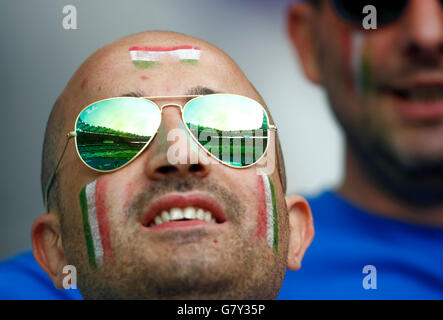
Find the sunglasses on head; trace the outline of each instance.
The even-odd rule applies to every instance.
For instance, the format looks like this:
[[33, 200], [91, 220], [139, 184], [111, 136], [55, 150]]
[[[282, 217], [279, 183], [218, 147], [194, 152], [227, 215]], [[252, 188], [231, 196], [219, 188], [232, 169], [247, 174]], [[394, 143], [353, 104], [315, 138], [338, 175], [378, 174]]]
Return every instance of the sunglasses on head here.
[[[168, 96], [156, 97], [118, 97], [101, 100], [86, 106], [79, 114], [75, 122], [75, 130], [67, 134], [67, 140], [62, 153], [48, 182], [45, 192], [46, 207], [48, 211], [48, 193], [57, 169], [65, 151], [70, 138], [74, 137], [77, 153], [83, 163], [93, 170], [100, 172], [111, 172], [123, 168], [137, 158], [147, 147], [154, 138], [161, 124], [161, 115], [163, 108], [171, 106], [180, 108], [182, 120], [192, 139], [211, 156], [222, 164], [235, 168], [245, 168], [253, 165], [261, 160], [267, 149], [271, 130], [276, 130], [275, 126], [269, 124], [269, 117], [263, 106], [258, 102], [250, 98], [233, 94], [210, 94], [203, 95]], [[184, 105], [159, 102], [166, 99], [182, 99], [187, 101]]]
[[[394, 22], [400, 18], [404, 12], [409, 3], [409, 0], [332, 0], [333, 5], [338, 15], [349, 23], [361, 25], [364, 17], [363, 8], [368, 5], [373, 5], [377, 10], [377, 25], [380, 27]], [[439, 1], [443, 6], [443, 0]]]

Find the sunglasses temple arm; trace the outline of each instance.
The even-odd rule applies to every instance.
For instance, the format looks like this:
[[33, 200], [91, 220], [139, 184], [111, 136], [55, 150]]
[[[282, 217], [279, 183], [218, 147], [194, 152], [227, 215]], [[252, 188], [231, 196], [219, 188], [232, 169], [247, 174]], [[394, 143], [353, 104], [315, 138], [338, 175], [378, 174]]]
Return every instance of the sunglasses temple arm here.
[[[279, 147], [277, 140], [277, 133], [278, 131], [276, 126], [272, 125], [271, 131], [272, 130], [274, 133], [274, 142], [275, 154], [277, 161], [277, 168], [280, 168], [280, 162], [278, 153]], [[285, 191], [286, 193], [286, 189], [285, 187]]]
[[48, 199], [49, 191], [54, 179], [57, 170], [65, 152], [66, 151], [69, 140], [76, 135], [75, 131], [70, 131], [66, 136], [66, 141], [62, 152], [52, 173], [49, 179], [45, 189], [45, 201], [46, 213], [49, 213]]
[[269, 125], [269, 129], [275, 134], [273, 134], [274, 146], [274, 156], [276, 157], [277, 163], [277, 167], [279, 168], [280, 166], [279, 161], [279, 157], [277, 153], [278, 148], [277, 139], [277, 131], [278, 131], [276, 126], [274, 125]]

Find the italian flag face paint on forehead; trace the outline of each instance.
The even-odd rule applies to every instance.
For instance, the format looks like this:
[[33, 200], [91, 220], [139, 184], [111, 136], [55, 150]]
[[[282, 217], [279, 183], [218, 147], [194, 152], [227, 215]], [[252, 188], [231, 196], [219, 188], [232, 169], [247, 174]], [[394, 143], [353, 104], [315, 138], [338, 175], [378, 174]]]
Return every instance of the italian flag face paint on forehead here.
[[110, 257], [112, 253], [109, 234], [109, 223], [106, 211], [105, 203], [106, 183], [101, 180], [97, 180], [89, 184], [82, 189], [80, 193], [80, 201], [82, 213], [83, 226], [87, 248], [89, 264], [93, 267], [100, 267], [105, 259]]
[[271, 179], [262, 172], [259, 176], [259, 181], [261, 189], [262, 194], [261, 199], [263, 202], [262, 207], [259, 212], [259, 234], [265, 232], [266, 239], [269, 246], [274, 249], [275, 253], [278, 253], [278, 215], [276, 207], [276, 202], [274, 186]]
[[150, 68], [158, 66], [160, 61], [164, 58], [170, 57], [176, 59], [181, 63], [187, 65], [196, 65], [200, 57], [201, 51], [199, 47], [189, 46], [160, 47], [138, 47], [137, 46], [129, 48], [130, 55], [134, 65], [138, 68], [143, 69]]

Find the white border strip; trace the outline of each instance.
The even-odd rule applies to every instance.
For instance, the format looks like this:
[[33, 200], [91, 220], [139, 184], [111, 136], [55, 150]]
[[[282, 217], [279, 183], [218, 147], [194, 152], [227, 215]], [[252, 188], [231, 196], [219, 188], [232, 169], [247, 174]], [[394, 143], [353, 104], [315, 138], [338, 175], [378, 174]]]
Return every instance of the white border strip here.
[[267, 230], [266, 235], [268, 243], [271, 248], [273, 247], [274, 239], [274, 217], [272, 197], [272, 193], [270, 185], [269, 178], [267, 175], [262, 174], [261, 176], [262, 176], [266, 200], [267, 222], [266, 221]]
[[180, 60], [200, 60], [200, 53], [201, 53], [200, 49], [176, 49], [178, 50], [166, 51], [155, 51], [133, 50], [130, 51], [131, 59], [134, 61], [158, 61], [167, 56], [171, 56]]
[[364, 33], [357, 31], [351, 33], [351, 65], [353, 77], [354, 86], [357, 92], [361, 95], [363, 90], [361, 80], [362, 82], [362, 67], [363, 51], [363, 47], [365, 42], [365, 38]]

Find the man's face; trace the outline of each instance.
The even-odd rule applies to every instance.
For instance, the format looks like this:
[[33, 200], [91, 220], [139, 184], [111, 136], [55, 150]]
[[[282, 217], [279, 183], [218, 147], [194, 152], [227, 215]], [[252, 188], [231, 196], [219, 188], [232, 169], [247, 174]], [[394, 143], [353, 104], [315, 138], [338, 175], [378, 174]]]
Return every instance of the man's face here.
[[[62, 217], [62, 235], [67, 262], [77, 267], [79, 289], [86, 298], [244, 298], [258, 297], [273, 298], [277, 295], [286, 268], [288, 225], [284, 195], [277, 169], [269, 176], [258, 175], [256, 166], [243, 169], [230, 168], [217, 162], [172, 165], [168, 160], [168, 148], [177, 141], [169, 141], [167, 137], [171, 130], [185, 130], [180, 109], [168, 104], [184, 104], [187, 100], [173, 98], [160, 101], [163, 107], [162, 122], [155, 138], [139, 157], [127, 166], [112, 173], [100, 174], [86, 167], [78, 158], [73, 144], [69, 146], [59, 170], [64, 206]], [[208, 88], [217, 92], [244, 95], [260, 102], [260, 98], [240, 71], [226, 56], [204, 43], [196, 43], [202, 52], [199, 59], [191, 64], [181, 63], [173, 55], [166, 55], [157, 66], [142, 66], [132, 61], [128, 49], [135, 46], [147, 48], [167, 47], [171, 50], [177, 46], [194, 45], [189, 38], [151, 40], [135, 36], [103, 49], [89, 59], [71, 81], [64, 97], [67, 102], [65, 117], [65, 132], [72, 130], [76, 116], [83, 107], [95, 101], [134, 92], [146, 96], [170, 96], [183, 95], [200, 88]], [[192, 220], [156, 225], [156, 216], [165, 220], [165, 213], [170, 216], [191, 213]], [[206, 222], [198, 217], [199, 211], [210, 218], [217, 220]], [[276, 205], [269, 207], [269, 199], [274, 200]], [[273, 243], [269, 243], [269, 236], [273, 237]]]
[[[315, 67], [308, 74], [313, 81], [324, 85], [335, 113], [349, 136], [363, 148], [375, 153], [385, 154], [401, 166], [412, 167], [431, 166], [443, 162], [443, 8], [440, 0], [410, 0], [402, 16], [395, 22], [371, 31], [363, 30], [361, 25], [353, 25], [340, 18], [330, 1], [323, 1], [321, 6], [310, 16], [310, 23], [314, 31], [312, 35], [312, 53]], [[307, 50], [305, 46], [298, 41], [298, 51]], [[377, 8], [380, 13], [384, 8]]]

